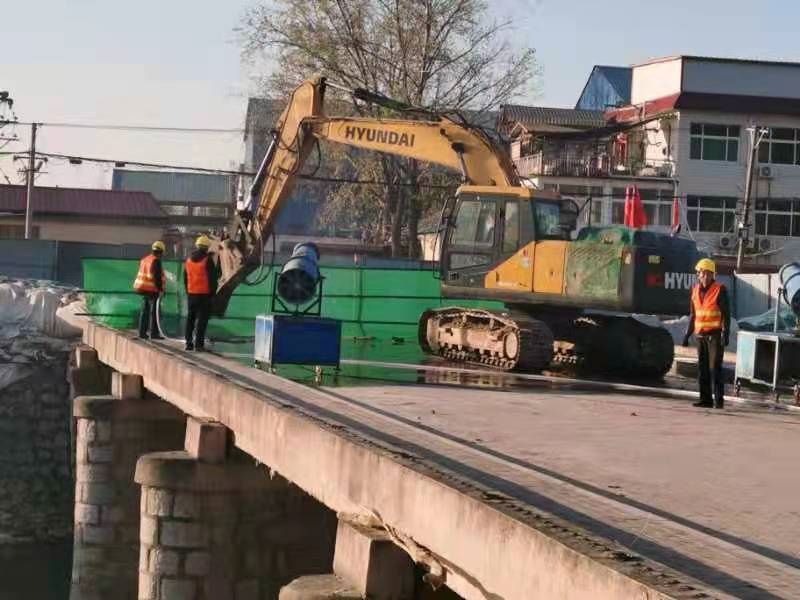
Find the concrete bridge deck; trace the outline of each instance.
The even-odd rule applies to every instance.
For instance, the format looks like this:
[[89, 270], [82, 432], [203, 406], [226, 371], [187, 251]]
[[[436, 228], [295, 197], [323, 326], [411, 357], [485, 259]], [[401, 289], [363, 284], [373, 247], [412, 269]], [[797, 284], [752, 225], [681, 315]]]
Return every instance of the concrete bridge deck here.
[[145, 387], [190, 415], [212, 417], [232, 430], [237, 445], [338, 512], [368, 516], [382, 521], [417, 560], [444, 571], [446, 584], [465, 598], [792, 598], [800, 582], [800, 516], [795, 503], [800, 483], [793, 457], [800, 416], [738, 408], [721, 414], [692, 409], [686, 402], [627, 395], [545, 389], [523, 393], [436, 386], [368, 386], [313, 389], [213, 355], [187, 354], [167, 346], [145, 343], [101, 326], [89, 325], [84, 341], [97, 350], [100, 360], [118, 370], [142, 375]]

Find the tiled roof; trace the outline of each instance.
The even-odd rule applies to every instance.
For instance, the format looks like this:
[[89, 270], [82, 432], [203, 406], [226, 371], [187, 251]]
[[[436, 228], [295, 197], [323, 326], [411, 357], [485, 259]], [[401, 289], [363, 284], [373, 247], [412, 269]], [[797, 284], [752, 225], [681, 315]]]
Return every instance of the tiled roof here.
[[587, 129], [605, 126], [606, 122], [602, 111], [582, 110], [562, 108], [555, 108], [515, 105], [504, 105], [502, 109], [501, 118], [505, 124], [514, 124], [519, 123], [526, 127], [537, 125], [544, 125], [570, 127], [581, 129]]
[[[44, 214], [97, 217], [140, 218], [166, 220], [167, 216], [161, 209], [153, 196], [149, 192], [47, 187], [36, 187], [34, 191], [33, 208], [35, 213]], [[0, 212], [24, 213], [26, 204], [26, 187], [19, 185], [0, 185]]]

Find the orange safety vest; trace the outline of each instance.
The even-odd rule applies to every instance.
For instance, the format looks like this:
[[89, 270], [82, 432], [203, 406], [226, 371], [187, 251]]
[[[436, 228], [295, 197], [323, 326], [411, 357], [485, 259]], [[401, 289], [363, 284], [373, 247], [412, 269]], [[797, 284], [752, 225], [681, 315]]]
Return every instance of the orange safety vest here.
[[[160, 290], [156, 287], [153, 271], [153, 263], [157, 258], [154, 254], [150, 254], [141, 259], [138, 273], [134, 282], [133, 287], [137, 292], [148, 293], [156, 293]], [[165, 277], [162, 270], [162, 285], [161, 289], [165, 290]]]
[[722, 314], [718, 302], [719, 295], [723, 285], [717, 282], [713, 282], [706, 291], [701, 301], [700, 294], [700, 285], [696, 284], [693, 288], [691, 298], [694, 311], [694, 330], [696, 334], [701, 334], [713, 331], [720, 331], [723, 325], [722, 318]]
[[187, 292], [190, 294], [210, 294], [211, 292], [209, 279], [207, 269], [208, 255], [196, 263], [190, 259], [185, 260], [185, 266], [187, 278]]

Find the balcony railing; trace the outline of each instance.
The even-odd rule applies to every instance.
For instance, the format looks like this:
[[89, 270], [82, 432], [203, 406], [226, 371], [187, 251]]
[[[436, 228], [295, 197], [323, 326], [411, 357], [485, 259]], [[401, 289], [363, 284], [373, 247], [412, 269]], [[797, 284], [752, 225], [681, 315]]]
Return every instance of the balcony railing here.
[[613, 161], [607, 156], [579, 157], [539, 154], [524, 156], [514, 160], [518, 171], [522, 177], [539, 176], [550, 176], [604, 178], [619, 176], [638, 177], [653, 177], [664, 178], [673, 176], [673, 162], [668, 160], [650, 161], [631, 161], [625, 162]]

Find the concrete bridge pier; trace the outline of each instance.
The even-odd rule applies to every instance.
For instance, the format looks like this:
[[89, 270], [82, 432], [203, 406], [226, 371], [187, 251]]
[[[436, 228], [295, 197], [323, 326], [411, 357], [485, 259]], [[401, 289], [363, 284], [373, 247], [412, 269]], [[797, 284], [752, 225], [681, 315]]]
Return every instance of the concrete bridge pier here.
[[139, 581], [139, 600], [271, 600], [277, 598], [281, 586], [301, 574], [330, 572], [336, 523], [334, 514], [278, 475], [271, 478], [267, 469], [231, 446], [228, 429], [216, 422], [190, 417], [187, 422], [184, 451], [152, 453], [141, 457], [137, 465], [135, 479], [141, 486], [141, 515]]
[[366, 598], [373, 600], [410, 600], [415, 598], [415, 578], [414, 565], [408, 554], [396, 544], [384, 530], [361, 524], [344, 518], [339, 520], [336, 541], [333, 574], [299, 577], [280, 591], [280, 600], [355, 600]]
[[67, 380], [70, 386], [70, 398], [74, 399], [79, 396], [107, 395], [110, 391], [112, 370], [100, 362], [96, 350], [88, 346], [81, 344], [74, 349], [70, 358], [67, 376]]
[[[115, 598], [125, 600], [137, 598], [137, 581], [139, 514], [139, 490], [133, 480], [136, 461], [140, 455], [157, 450], [180, 447], [184, 436], [185, 419], [182, 413], [170, 404], [143, 393], [141, 376], [110, 372], [111, 395], [80, 395], [73, 399], [73, 415], [76, 421], [76, 475], [74, 529], [74, 545], [71, 600], [89, 600]], [[106, 376], [88, 351], [78, 351], [76, 369], [71, 374], [73, 389], [78, 392], [88, 389], [101, 389]]]

